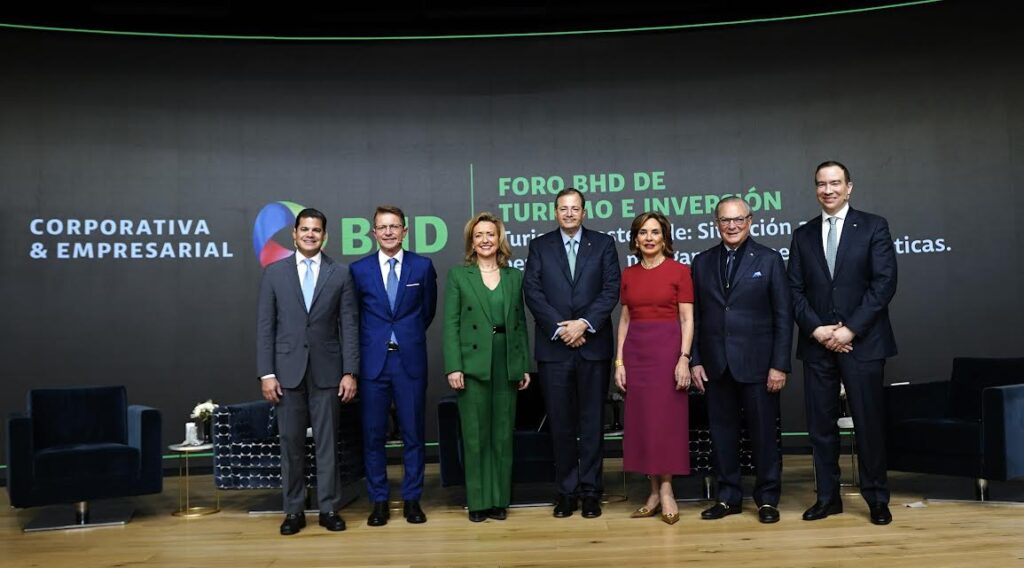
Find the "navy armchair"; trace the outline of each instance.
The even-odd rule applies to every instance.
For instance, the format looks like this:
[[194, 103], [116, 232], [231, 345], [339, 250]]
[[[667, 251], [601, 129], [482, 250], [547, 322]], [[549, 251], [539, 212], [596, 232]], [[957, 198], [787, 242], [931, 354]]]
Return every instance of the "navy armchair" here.
[[89, 512], [88, 501], [99, 499], [158, 493], [162, 491], [161, 447], [161, 415], [157, 409], [128, 404], [125, 387], [115, 386], [31, 390], [28, 395], [28, 415], [15, 415], [9, 419], [7, 433], [8, 490], [12, 507], [25, 508], [56, 504], [76, 504], [74, 521], [51, 515], [35, 520], [25, 527], [25, 531], [86, 527], [125, 523], [131, 516], [131, 509], [118, 511], [110, 517]]
[[888, 469], [899, 471], [967, 477], [976, 479], [976, 495], [979, 500], [988, 500], [988, 480], [1006, 481], [1024, 476], [1024, 358], [989, 359], [981, 358], [954, 358], [950, 381], [895, 385], [886, 388], [888, 442], [887, 447]]

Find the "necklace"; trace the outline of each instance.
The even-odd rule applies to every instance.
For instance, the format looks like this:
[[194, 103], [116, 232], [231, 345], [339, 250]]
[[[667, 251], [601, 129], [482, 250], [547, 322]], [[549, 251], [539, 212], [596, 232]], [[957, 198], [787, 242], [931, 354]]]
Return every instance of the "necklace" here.
[[499, 270], [499, 267], [495, 266], [494, 268], [486, 269], [478, 265], [479, 269], [482, 273], [491, 273], [495, 272]]
[[664, 261], [665, 257], [662, 255], [656, 263], [649, 263], [645, 260], [641, 258], [641, 263], [642, 267], [648, 270], [651, 270], [661, 265]]

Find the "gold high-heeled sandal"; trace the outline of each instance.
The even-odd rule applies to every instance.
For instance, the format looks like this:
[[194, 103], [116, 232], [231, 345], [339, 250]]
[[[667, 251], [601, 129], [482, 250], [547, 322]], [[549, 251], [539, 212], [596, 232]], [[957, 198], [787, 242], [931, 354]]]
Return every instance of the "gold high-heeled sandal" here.
[[678, 512], [676, 513], [661, 514], [661, 520], [668, 525], [672, 525], [678, 522], [680, 519]]
[[660, 504], [659, 504], [650, 509], [645, 506], [640, 507], [630, 514], [630, 518], [647, 518], [655, 516], [659, 512], [660, 508]]

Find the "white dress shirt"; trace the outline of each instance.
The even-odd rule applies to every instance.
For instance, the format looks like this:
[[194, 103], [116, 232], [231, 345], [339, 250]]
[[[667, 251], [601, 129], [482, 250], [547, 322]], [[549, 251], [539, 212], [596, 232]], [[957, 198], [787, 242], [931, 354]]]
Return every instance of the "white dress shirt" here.
[[404, 250], [399, 248], [399, 251], [392, 257], [387, 256], [383, 251], [378, 251], [378, 260], [380, 267], [382, 280], [386, 290], [387, 284], [387, 280], [390, 269], [389, 259], [394, 258], [398, 260], [395, 266], [395, 273], [397, 278], [400, 280], [404, 255]]
[[822, 210], [822, 229], [821, 231], [823, 250], [827, 250], [827, 244], [829, 228], [828, 218], [833, 217], [837, 218], [835, 225], [835, 236], [837, 249], [840, 241], [845, 219], [848, 214], [849, 206], [847, 202], [843, 208], [834, 215], [830, 215], [826, 212]]

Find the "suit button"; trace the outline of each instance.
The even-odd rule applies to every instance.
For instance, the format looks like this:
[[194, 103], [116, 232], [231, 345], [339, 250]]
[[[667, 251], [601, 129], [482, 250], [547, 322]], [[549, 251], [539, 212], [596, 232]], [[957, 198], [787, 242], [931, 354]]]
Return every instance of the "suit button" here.
[[304, 344], [303, 346], [304, 348], [308, 348], [308, 344]]
[[475, 344], [471, 347], [475, 350], [477, 349], [477, 345]]
[[475, 331], [477, 329], [477, 325], [475, 324], [473, 324], [472, 327]]
[[730, 306], [726, 306], [725, 309], [725, 311], [729, 311], [730, 310]]
[[470, 305], [468, 308], [467, 306], [467, 311], [472, 311], [472, 307]]

